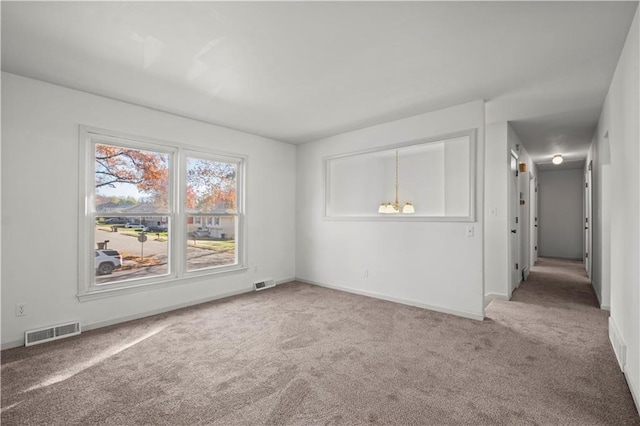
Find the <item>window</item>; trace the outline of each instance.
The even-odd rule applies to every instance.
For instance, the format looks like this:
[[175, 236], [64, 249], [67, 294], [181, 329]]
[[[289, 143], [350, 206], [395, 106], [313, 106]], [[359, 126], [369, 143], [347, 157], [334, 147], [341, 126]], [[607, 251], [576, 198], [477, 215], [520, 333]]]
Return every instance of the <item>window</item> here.
[[147, 286], [172, 283], [189, 277], [244, 269], [242, 185], [245, 159], [241, 156], [222, 155], [114, 133], [81, 127], [80, 145], [82, 153], [81, 176], [85, 183], [82, 195], [80, 232], [79, 299], [91, 298], [107, 294], [120, 293]]
[[469, 130], [445, 136], [414, 141], [358, 152], [337, 155], [325, 158], [325, 219], [330, 220], [422, 221], [458, 221], [473, 222], [475, 218], [475, 168], [476, 164], [475, 147], [475, 130]]

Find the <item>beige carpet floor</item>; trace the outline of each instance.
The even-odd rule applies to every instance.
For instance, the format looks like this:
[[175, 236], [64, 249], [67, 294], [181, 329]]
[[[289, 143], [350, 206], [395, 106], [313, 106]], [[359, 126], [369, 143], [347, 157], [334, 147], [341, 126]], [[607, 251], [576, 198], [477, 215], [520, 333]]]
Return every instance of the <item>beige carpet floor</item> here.
[[387, 424], [405, 425], [482, 424], [640, 425], [640, 421], [625, 380], [617, 365], [607, 337], [607, 313], [599, 310], [580, 263], [543, 259], [509, 301], [493, 301], [488, 308], [486, 321], [476, 321], [299, 283], [291, 283], [258, 293], [252, 293], [98, 330], [53, 343], [2, 351], [1, 390], [2, 424], [163, 425], [213, 424], [227, 425], [282, 424], [336, 425]]

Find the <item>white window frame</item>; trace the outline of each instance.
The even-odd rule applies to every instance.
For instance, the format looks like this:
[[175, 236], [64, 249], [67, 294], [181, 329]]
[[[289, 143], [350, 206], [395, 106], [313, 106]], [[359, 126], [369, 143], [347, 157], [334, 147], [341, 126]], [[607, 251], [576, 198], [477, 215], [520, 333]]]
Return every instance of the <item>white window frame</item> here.
[[[82, 301], [192, 282], [203, 276], [218, 276], [247, 270], [246, 262], [245, 207], [245, 180], [247, 156], [199, 148], [87, 126], [79, 125], [79, 207], [78, 230], [78, 299]], [[94, 250], [96, 246], [95, 237], [95, 219], [97, 215], [95, 208], [95, 143], [103, 143], [149, 151], [169, 154], [169, 205], [167, 213], [154, 213], [153, 216], [166, 216], [169, 220], [168, 273], [164, 275], [148, 277], [97, 285], [95, 279]], [[235, 236], [237, 259], [235, 264], [205, 268], [192, 271], [186, 271], [187, 236], [186, 229], [186, 218], [189, 214], [186, 210], [186, 159], [189, 156], [238, 164], [237, 178], [236, 209], [237, 232]]]
[[[184, 149], [180, 158], [181, 164], [180, 183], [181, 181], [181, 193], [185, 199], [181, 204], [182, 210], [181, 220], [186, 228], [186, 218], [191, 215], [196, 223], [196, 218], [200, 218], [200, 227], [206, 227], [206, 217], [211, 215], [211, 213], [190, 213], [186, 211], [186, 173], [187, 168], [186, 166], [187, 158], [196, 158], [209, 161], [231, 163], [236, 164], [237, 168], [236, 183], [236, 213], [216, 214], [216, 216], [220, 216], [235, 217], [236, 223], [236, 232], [235, 236], [236, 246], [236, 264], [227, 266], [217, 266], [187, 271], [187, 260], [186, 256], [182, 256], [182, 269], [184, 276], [192, 276], [207, 275], [213, 270], [217, 271], [231, 269], [235, 269], [239, 263], [243, 263], [245, 243], [240, 244], [238, 240], [244, 237], [244, 220], [241, 219], [244, 211], [244, 190], [244, 165], [246, 162], [244, 158], [240, 156], [232, 157], [213, 152], [205, 152], [201, 150]], [[183, 247], [186, 251], [187, 235], [183, 231], [184, 241]]]

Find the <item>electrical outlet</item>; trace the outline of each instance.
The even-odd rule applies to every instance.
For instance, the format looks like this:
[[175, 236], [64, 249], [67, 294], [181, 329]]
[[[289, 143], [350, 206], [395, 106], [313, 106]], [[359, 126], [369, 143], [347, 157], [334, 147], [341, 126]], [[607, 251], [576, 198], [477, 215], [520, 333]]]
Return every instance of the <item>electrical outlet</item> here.
[[23, 316], [27, 314], [26, 308], [26, 304], [24, 303], [17, 303], [15, 307], [15, 315], [18, 316]]
[[258, 265], [254, 265], [253, 270], [254, 273], [258, 273], [259, 271], [259, 267]]
[[363, 276], [364, 278], [368, 278], [369, 276], [369, 271], [366, 267], [363, 271]]
[[497, 207], [492, 207], [490, 210], [490, 216], [494, 216], [493, 217], [497, 216]]

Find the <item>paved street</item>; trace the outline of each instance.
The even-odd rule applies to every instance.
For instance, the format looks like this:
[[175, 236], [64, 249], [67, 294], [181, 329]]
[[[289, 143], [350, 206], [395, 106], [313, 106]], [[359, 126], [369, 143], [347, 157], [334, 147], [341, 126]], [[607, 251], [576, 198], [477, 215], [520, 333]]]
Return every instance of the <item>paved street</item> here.
[[[168, 241], [158, 241], [157, 234], [147, 233], [147, 241], [142, 245], [136, 237], [120, 232], [112, 232], [96, 228], [95, 235], [96, 243], [108, 240], [107, 248], [119, 251], [121, 255], [126, 256], [131, 255], [139, 257], [141, 253], [141, 246], [143, 246], [144, 259], [151, 258], [157, 263], [151, 266], [143, 266], [132, 260], [123, 260], [123, 269], [115, 270], [111, 275], [96, 276], [96, 284], [103, 284], [126, 279], [141, 278], [156, 275], [162, 275], [167, 273], [167, 263]], [[195, 269], [212, 266], [230, 264], [236, 260], [234, 252], [224, 253], [218, 253], [213, 250], [193, 247], [187, 247], [187, 264], [189, 269]]]
[[[108, 248], [117, 250], [122, 254], [126, 253], [131, 255], [140, 256], [142, 244], [138, 241], [136, 237], [120, 232], [111, 232], [96, 228], [95, 235], [95, 243], [102, 242], [109, 239]], [[160, 255], [167, 256], [168, 241], [157, 241], [157, 236], [152, 233], [147, 233], [147, 242], [144, 243], [144, 256], [154, 257]]]

